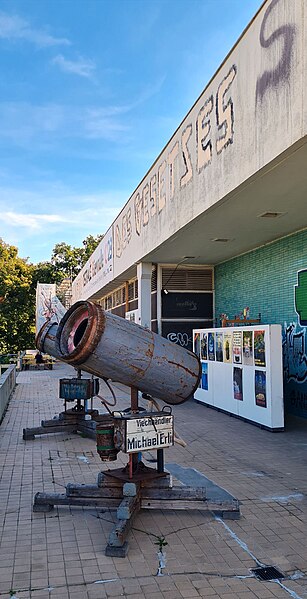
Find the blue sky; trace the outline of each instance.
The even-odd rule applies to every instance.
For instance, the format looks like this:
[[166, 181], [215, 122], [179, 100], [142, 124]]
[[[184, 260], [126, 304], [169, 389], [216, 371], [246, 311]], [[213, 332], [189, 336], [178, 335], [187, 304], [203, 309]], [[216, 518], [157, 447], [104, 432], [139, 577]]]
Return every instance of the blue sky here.
[[20, 257], [28, 257], [31, 263], [49, 260], [55, 244], [62, 241], [81, 248], [84, 237], [105, 232], [204, 88], [211, 77], [261, 4], [261, 0], [26, 0], [1, 0], [0, 7], [0, 235], [5, 242], [18, 246]]

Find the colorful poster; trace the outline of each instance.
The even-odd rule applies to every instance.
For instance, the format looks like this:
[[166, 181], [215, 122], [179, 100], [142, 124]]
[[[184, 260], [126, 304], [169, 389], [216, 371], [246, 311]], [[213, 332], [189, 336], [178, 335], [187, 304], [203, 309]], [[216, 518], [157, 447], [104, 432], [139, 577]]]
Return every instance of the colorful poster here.
[[208, 358], [208, 334], [206, 333], [201, 333], [200, 346], [200, 354], [201, 360], [207, 360]]
[[239, 330], [237, 331], [233, 331], [232, 345], [233, 357], [233, 362], [236, 364], [242, 364], [242, 332], [243, 331]]
[[243, 364], [246, 365], [253, 365], [253, 332], [251, 331], [243, 331]]
[[208, 391], [208, 363], [204, 362], [202, 362], [202, 369], [201, 384], [201, 388], [204, 390]]
[[231, 363], [232, 359], [232, 334], [230, 333], [223, 333], [223, 361], [226, 363]]
[[217, 334], [216, 332], [216, 361], [221, 362], [223, 362], [223, 334], [222, 332], [218, 332]]
[[264, 330], [260, 330], [258, 331], [254, 331], [254, 362], [256, 366], [264, 366], [266, 365], [265, 356], [265, 332]]
[[234, 399], [238, 400], [243, 401], [243, 384], [242, 379], [243, 369], [238, 367], [234, 367], [233, 370], [233, 389]]
[[266, 400], [266, 373], [263, 371], [255, 370], [255, 402], [257, 406], [266, 408], [267, 407]]
[[200, 357], [200, 334], [199, 332], [195, 332], [194, 334], [193, 345], [193, 350], [195, 354], [199, 357]]
[[216, 360], [215, 359], [215, 335], [213, 332], [209, 332], [208, 335], [208, 359], [212, 361]]

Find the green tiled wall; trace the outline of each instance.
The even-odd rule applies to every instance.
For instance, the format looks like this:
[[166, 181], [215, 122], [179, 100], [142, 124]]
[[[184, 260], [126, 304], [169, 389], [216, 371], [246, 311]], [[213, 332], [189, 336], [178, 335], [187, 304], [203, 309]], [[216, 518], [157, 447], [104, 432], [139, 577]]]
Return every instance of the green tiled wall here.
[[220, 313], [226, 313], [232, 318], [246, 307], [250, 307], [250, 318], [257, 317], [260, 311], [263, 324], [272, 324], [297, 321], [297, 317], [294, 307], [294, 286], [297, 282], [297, 271], [307, 268], [307, 230], [290, 237], [284, 238], [273, 243], [219, 265], [215, 266], [215, 316], [218, 320]]
[[[307, 268], [307, 230], [305, 230], [228, 261], [215, 267], [215, 315], [217, 326], [220, 326], [219, 321], [220, 314], [225, 313], [231, 318], [242, 311], [244, 307], [250, 307], [250, 318], [257, 318], [261, 312], [261, 322], [265, 324], [281, 324], [283, 328], [284, 353], [291, 350], [291, 343], [286, 335], [286, 328], [295, 323], [294, 333], [301, 335], [294, 341], [301, 343], [303, 355], [299, 358], [301, 363], [293, 367], [294, 353], [289, 359], [291, 363], [291, 371], [298, 371], [289, 380], [285, 379], [284, 393], [286, 410], [307, 417], [307, 328], [299, 326], [294, 300], [294, 287], [297, 283], [297, 272]], [[287, 361], [284, 354], [284, 369]], [[301, 372], [305, 368], [306, 376]]]

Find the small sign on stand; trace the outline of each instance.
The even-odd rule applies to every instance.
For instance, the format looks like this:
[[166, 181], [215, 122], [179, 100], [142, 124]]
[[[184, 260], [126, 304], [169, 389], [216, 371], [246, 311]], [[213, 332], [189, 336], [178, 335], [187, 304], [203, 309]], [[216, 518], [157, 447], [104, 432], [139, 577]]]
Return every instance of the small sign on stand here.
[[164, 449], [174, 444], [174, 419], [171, 412], [162, 411], [160, 412], [144, 412], [135, 416], [129, 414], [129, 416], [121, 414], [118, 417], [115, 413], [114, 424], [114, 429], [115, 447], [127, 454], [149, 450]]

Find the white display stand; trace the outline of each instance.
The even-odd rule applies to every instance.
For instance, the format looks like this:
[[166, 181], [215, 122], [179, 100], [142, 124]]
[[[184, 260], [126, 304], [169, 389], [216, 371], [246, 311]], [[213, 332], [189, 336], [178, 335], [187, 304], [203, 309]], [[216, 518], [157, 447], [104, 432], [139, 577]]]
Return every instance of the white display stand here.
[[200, 384], [194, 395], [195, 400], [258, 425], [272, 431], [284, 431], [283, 375], [282, 364], [282, 340], [281, 325], [260, 325], [255, 326], [231, 327], [208, 329], [193, 329], [193, 350], [201, 359], [203, 372]]

